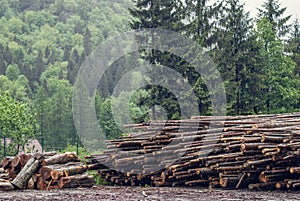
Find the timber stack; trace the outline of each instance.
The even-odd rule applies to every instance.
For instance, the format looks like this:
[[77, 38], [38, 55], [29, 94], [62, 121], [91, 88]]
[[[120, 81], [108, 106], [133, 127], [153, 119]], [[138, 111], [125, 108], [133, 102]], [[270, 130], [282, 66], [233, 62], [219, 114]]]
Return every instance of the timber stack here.
[[102, 154], [89, 157], [90, 163], [104, 166], [98, 170], [99, 176], [109, 183], [116, 185], [126, 185], [137, 186], [141, 185], [160, 186], [178, 186], [241, 189], [239, 188], [260, 189], [287, 189], [296, 190], [300, 189], [300, 112], [291, 114], [212, 117], [200, 116], [185, 120], [152, 121], [144, 124], [131, 125], [125, 126], [131, 129], [131, 133], [127, 136], [116, 140], [107, 141], [107, 148]]
[[92, 187], [95, 183], [93, 176], [86, 174], [86, 170], [95, 170], [99, 168], [94, 165], [86, 165], [80, 161], [75, 152], [69, 152], [61, 154], [57, 154], [55, 151], [42, 154], [24, 154], [13, 157], [4, 157], [1, 163], [0, 174], [0, 190], [11, 190], [32, 189], [43, 190], [84, 187]]

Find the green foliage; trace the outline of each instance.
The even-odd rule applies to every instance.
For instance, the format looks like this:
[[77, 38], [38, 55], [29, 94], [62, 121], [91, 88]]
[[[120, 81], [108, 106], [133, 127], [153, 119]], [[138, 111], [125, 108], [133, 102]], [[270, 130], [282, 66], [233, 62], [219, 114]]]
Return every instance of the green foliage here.
[[7, 149], [7, 154], [14, 155], [18, 153], [19, 149], [24, 148], [24, 145], [27, 143], [28, 139], [33, 138], [36, 125], [36, 121], [35, 116], [31, 111], [29, 107], [23, 103], [17, 101], [12, 98], [6, 93], [0, 93], [0, 127], [1, 137], [5, 137], [10, 139], [11, 141]]
[[[296, 111], [300, 108], [299, 93], [300, 81], [299, 24], [296, 20], [284, 50], [284, 43], [279, 37], [287, 36], [289, 16], [283, 17], [287, 8], [281, 8], [277, 0], [266, 0], [259, 10], [259, 21], [252, 20], [244, 10], [244, 5], [238, 0], [220, 0], [209, 3], [205, 0], [121, 0], [115, 1], [103, 0], [99, 1], [89, 0], [16, 0], [12, 1], [0, 0], [0, 86], [1, 96], [1, 128], [9, 133], [4, 134], [14, 138], [14, 142], [22, 146], [26, 139], [34, 135], [40, 140], [44, 139], [45, 150], [62, 150], [68, 146], [76, 143], [76, 133], [72, 116], [72, 93], [78, 70], [90, 52], [98, 46], [101, 41], [131, 29], [150, 28], [161, 28], [179, 32], [193, 39], [199, 44], [207, 49], [222, 75], [226, 89], [229, 114], [236, 114], [278, 113]], [[191, 66], [176, 55], [153, 50], [148, 52], [141, 51], [140, 58], [133, 63], [126, 55], [123, 62], [115, 62], [102, 78], [96, 94], [96, 111], [100, 125], [109, 140], [125, 134], [119, 126], [125, 123], [139, 123], [151, 119], [165, 118], [181, 119], [180, 109], [175, 96], [166, 88], [148, 85], [135, 93], [126, 91], [112, 97], [115, 86], [129, 67], [142, 65], [146, 62], [159, 66], [167, 66], [180, 73], [191, 86], [192, 90], [180, 93], [183, 98], [192, 93], [197, 95], [200, 113], [204, 115], [210, 114], [211, 105], [210, 94], [203, 79]], [[149, 76], [135, 72], [129, 85], [136, 86], [148, 81]], [[124, 107], [123, 102], [128, 102], [129, 113]], [[34, 130], [35, 118], [35, 113], [38, 126]], [[12, 119], [8, 119], [8, 114], [13, 115]], [[75, 147], [69, 146], [68, 150]], [[158, 72], [156, 77], [160, 77]], [[18, 121], [19, 116], [22, 120]]]
[[[144, 90], [140, 90], [137, 92], [123, 92], [117, 97], [112, 96], [112, 97], [106, 99], [102, 99], [99, 95], [96, 95], [96, 110], [100, 126], [102, 130], [106, 135], [107, 139], [116, 139], [124, 134], [123, 126], [127, 124], [145, 122], [149, 120], [149, 109], [146, 105], [141, 105], [140, 102], [148, 98], [149, 94]], [[123, 104], [128, 103], [128, 106]]]
[[34, 133], [37, 138], [44, 141], [45, 150], [60, 150], [64, 148], [69, 144], [76, 144], [76, 132], [73, 121], [72, 112], [72, 91], [78, 70], [88, 54], [102, 41], [107, 38], [129, 29], [129, 21], [131, 18], [127, 9], [131, 4], [129, 0], [114, 2], [107, 0], [101, 1], [87, 0], [35, 0], [26, 1], [16, 0], [12, 1], [4, 0], [0, 0], [0, 91], [7, 93], [12, 97], [17, 100], [30, 105], [31, 109], [36, 113], [38, 126]]
[[96, 185], [101, 186], [106, 185], [110, 185], [108, 182], [103, 179], [98, 175], [97, 171], [89, 171], [88, 173], [94, 177]]
[[88, 156], [90, 153], [83, 147], [79, 145], [78, 147], [75, 145], [67, 145], [67, 147], [66, 147], [62, 150], [60, 150], [61, 153], [70, 152], [76, 152], [78, 151], [77, 155], [82, 162], [86, 162], [86, 160], [85, 156]]
[[264, 93], [265, 107], [266, 105], [265, 111], [272, 113], [279, 112], [291, 112], [297, 102], [299, 95], [298, 91], [295, 84], [297, 80], [293, 73], [295, 68], [295, 64], [289, 56], [285, 55], [284, 51], [284, 47], [282, 42], [276, 35], [276, 33], [273, 29], [273, 25], [266, 19], [261, 20], [263, 21], [258, 22], [256, 36], [257, 34], [257, 39], [260, 45], [259, 54], [258, 56], [264, 58], [263, 61], [262, 66], [264, 66], [264, 72], [263, 70], [264, 78], [261, 80], [263, 88], [262, 93]]
[[246, 106], [245, 101], [249, 96], [246, 91], [247, 86], [247, 67], [253, 64], [247, 63], [250, 59], [251, 49], [253, 42], [248, 36], [252, 27], [251, 20], [249, 17], [249, 13], [245, 12], [244, 5], [237, 0], [226, 0], [223, 7], [224, 11], [223, 17], [220, 21], [219, 25], [216, 30], [218, 30], [216, 44], [213, 50], [211, 53], [214, 58], [223, 79], [227, 94], [227, 110], [228, 114], [240, 114], [248, 112]]
[[281, 3], [280, 5], [279, 0], [266, 0], [262, 6], [263, 7], [258, 9], [259, 13], [258, 15], [260, 20], [264, 19], [263, 18], [273, 25], [272, 26], [273, 30], [277, 33], [279, 37], [283, 37], [287, 35], [289, 31], [291, 25], [287, 24], [291, 17], [291, 15], [285, 17], [283, 16], [287, 8], [286, 7], [282, 8], [281, 7]]

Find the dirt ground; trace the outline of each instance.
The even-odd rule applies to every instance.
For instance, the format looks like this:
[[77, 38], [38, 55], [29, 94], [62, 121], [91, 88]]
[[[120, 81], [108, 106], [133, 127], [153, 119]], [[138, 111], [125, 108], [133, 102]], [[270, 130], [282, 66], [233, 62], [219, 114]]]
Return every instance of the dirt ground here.
[[0, 192], [0, 200], [8, 201], [9, 200], [45, 200], [90, 201], [100, 200], [129, 201], [193, 201], [195, 200], [200, 201], [204, 200], [217, 201], [257, 200], [262, 201], [262, 200], [275, 201], [291, 201], [300, 200], [300, 194], [297, 192], [265, 191], [228, 190], [214, 190], [190, 188], [152, 188], [130, 187], [114, 187], [105, 186], [101, 187], [94, 187], [90, 189], [66, 189], [62, 190], [40, 191], [24, 190], [26, 191]]

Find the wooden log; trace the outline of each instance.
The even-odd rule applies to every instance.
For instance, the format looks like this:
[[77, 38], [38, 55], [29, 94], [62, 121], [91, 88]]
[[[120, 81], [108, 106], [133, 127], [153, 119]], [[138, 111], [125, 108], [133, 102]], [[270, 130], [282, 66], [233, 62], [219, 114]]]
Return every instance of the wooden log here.
[[276, 189], [276, 186], [277, 182], [268, 182], [266, 183], [261, 183], [249, 184], [248, 187], [250, 190], [269, 190]]
[[21, 167], [24, 167], [28, 161], [32, 156], [31, 154], [25, 155], [27, 154], [22, 154], [20, 157], [20, 161]]
[[228, 177], [230, 178], [220, 178], [220, 179], [219, 183], [222, 188], [235, 188], [239, 182], [239, 178], [237, 177], [230, 177], [232, 178]]
[[42, 163], [42, 167], [43, 166], [58, 164], [64, 164], [70, 162], [78, 162], [80, 161], [75, 152], [65, 152], [67, 153], [59, 154], [55, 155], [45, 159]]
[[286, 137], [278, 136], [270, 136], [263, 134], [262, 137], [261, 141], [267, 143], [271, 143], [269, 142], [276, 143], [282, 143], [287, 139]]
[[38, 177], [37, 182], [37, 189], [40, 190], [46, 190], [48, 186], [48, 184], [43, 177]]
[[48, 166], [44, 166], [40, 168], [39, 171], [39, 172], [41, 176], [44, 180], [47, 180], [51, 178], [51, 174], [52, 168], [51, 168]]
[[10, 176], [9, 178], [9, 173], [1, 173], [0, 175], [0, 179], [8, 180], [12, 178]]
[[245, 167], [254, 167], [252, 166], [256, 167], [260, 165], [266, 164], [273, 161], [272, 158], [265, 158], [267, 159], [254, 160], [250, 161], [250, 160], [245, 163], [244, 166]]
[[10, 191], [14, 190], [14, 186], [9, 182], [0, 182], [0, 191]]
[[29, 179], [27, 187], [29, 189], [37, 189], [37, 183], [38, 177], [35, 175], [34, 175]]
[[50, 174], [52, 179], [54, 180], [58, 180], [61, 176], [62, 177], [66, 176], [67, 177], [72, 175], [81, 174], [87, 171], [87, 167], [83, 165], [79, 165], [77, 166], [73, 166], [63, 167], [59, 169], [56, 169], [52, 170]]
[[1, 163], [1, 167], [5, 169], [7, 169], [11, 167], [11, 162], [14, 158], [15, 157], [11, 157], [7, 156], [3, 158]]
[[95, 184], [95, 180], [94, 180], [93, 176], [87, 175], [74, 175], [76, 176], [65, 177], [61, 177], [59, 181], [59, 187], [62, 188], [69, 188], [86, 187], [91, 187]]
[[196, 186], [203, 186], [207, 187], [210, 181], [211, 180], [199, 179], [198, 180], [186, 181], [185, 184], [187, 186], [195, 187]]
[[20, 165], [20, 157], [19, 156], [15, 156], [12, 161], [11, 164], [12, 167], [16, 167]]
[[287, 189], [287, 185], [286, 182], [280, 181], [281, 182], [277, 182], [275, 186], [277, 188], [275, 189], [282, 190]]
[[300, 167], [291, 167], [290, 169], [290, 173], [293, 174], [300, 173]]
[[236, 184], [235, 189], [238, 189], [241, 185], [246, 175], [245, 171], [239, 179], [238, 183]]
[[37, 154], [30, 159], [29, 160], [21, 171], [18, 175], [12, 182], [12, 183], [16, 188], [21, 189], [25, 189], [29, 180], [38, 169], [40, 166], [42, 159], [43, 161], [43, 156], [39, 154]]
[[263, 173], [261, 174], [260, 174], [259, 178], [260, 182], [265, 183], [277, 181], [281, 181], [289, 176], [286, 174], [279, 173], [277, 174], [273, 174], [267, 175]]
[[83, 166], [84, 164], [80, 162], [68, 162], [70, 163], [62, 164], [57, 164], [46, 166], [42, 166], [39, 170], [39, 174], [46, 180], [50, 179], [51, 177], [51, 172], [56, 169], [66, 168], [72, 166]]
[[19, 166], [15, 167], [11, 167], [11, 168], [6, 170], [9, 176], [9, 177], [13, 179], [17, 177], [17, 176], [21, 170], [21, 167]]

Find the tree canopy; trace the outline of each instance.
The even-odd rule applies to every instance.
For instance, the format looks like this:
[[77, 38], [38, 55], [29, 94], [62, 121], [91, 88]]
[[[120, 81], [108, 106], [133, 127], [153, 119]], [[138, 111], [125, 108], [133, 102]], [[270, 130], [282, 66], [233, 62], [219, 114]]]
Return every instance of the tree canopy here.
[[[32, 0], [28, 1], [18, 0], [0, 0], [0, 83], [1, 129], [2, 135], [12, 138], [16, 146], [23, 146], [28, 137], [35, 137], [44, 142], [44, 149], [49, 150], [64, 149], [67, 145], [76, 143], [77, 135], [72, 115], [72, 94], [78, 71], [88, 55], [104, 41], [126, 31], [148, 28], [159, 28], [175, 31], [193, 40], [205, 49], [221, 74], [225, 86], [227, 98], [227, 112], [232, 115], [243, 114], [276, 113], [299, 111], [300, 103], [300, 95], [298, 91], [300, 84], [300, 42], [299, 21], [297, 20], [290, 26], [291, 16], [285, 15], [286, 10], [278, 0], [266, 0], [258, 10], [258, 19], [253, 19], [245, 10], [245, 5], [239, 0], [220, 0], [212, 2], [205, 0], [100, 0]], [[176, 55], [156, 50], [147, 51], [141, 50], [138, 54], [139, 58], [132, 59], [132, 55], [126, 55], [113, 63], [101, 79], [95, 94], [96, 110], [99, 124], [109, 138], [116, 138], [124, 133], [118, 127], [118, 122], [124, 122], [125, 114], [123, 108], [117, 108], [118, 116], [113, 116], [112, 105], [117, 104], [130, 97], [130, 118], [135, 123], [162, 118], [181, 119], [180, 106], [174, 94], [164, 87], [151, 85], [147, 75], [134, 71], [128, 85], [132, 86], [149, 82], [134, 93], [127, 90], [117, 96], [113, 95], [114, 88], [131, 66], [137, 67], [149, 63], [161, 68], [166, 66], [182, 75], [183, 80], [176, 80], [177, 84], [188, 83], [191, 87], [190, 91], [182, 92], [182, 96], [192, 93], [196, 95], [200, 113], [204, 115], [210, 115], [212, 106], [208, 89], [201, 75], [195, 71], [193, 66]], [[156, 77], [160, 78], [160, 74], [156, 72]], [[192, 48], [188, 54], [194, 53]]]

